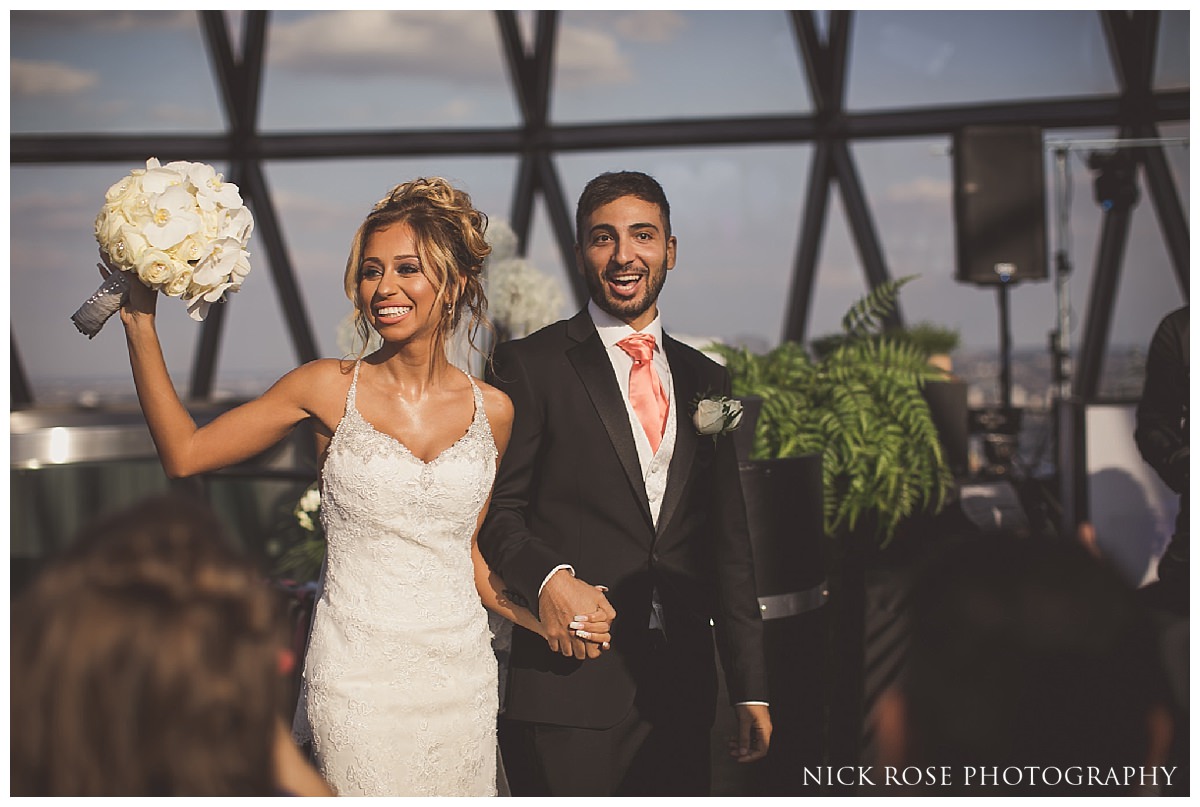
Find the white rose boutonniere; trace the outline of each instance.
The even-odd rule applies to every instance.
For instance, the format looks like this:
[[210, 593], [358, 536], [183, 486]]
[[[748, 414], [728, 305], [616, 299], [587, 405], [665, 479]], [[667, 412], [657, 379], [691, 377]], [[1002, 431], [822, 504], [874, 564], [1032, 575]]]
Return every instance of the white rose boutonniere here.
[[712, 436], [715, 440], [718, 435], [730, 434], [740, 426], [743, 410], [741, 401], [722, 396], [708, 396], [699, 396], [693, 404], [693, 423], [700, 435]]

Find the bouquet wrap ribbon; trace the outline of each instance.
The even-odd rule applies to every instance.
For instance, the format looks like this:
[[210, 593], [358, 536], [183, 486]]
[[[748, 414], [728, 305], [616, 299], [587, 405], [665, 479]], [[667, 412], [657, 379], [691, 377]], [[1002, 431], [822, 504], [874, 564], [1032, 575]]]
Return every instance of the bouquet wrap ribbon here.
[[129, 280], [127, 273], [123, 271], [113, 271], [98, 288], [71, 317], [77, 329], [91, 339], [99, 332], [107, 320], [118, 311], [128, 294]]

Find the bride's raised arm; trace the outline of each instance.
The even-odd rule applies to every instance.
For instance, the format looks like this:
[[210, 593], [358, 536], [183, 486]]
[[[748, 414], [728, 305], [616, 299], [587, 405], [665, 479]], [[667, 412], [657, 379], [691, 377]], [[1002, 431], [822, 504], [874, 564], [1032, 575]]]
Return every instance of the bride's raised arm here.
[[330, 360], [309, 363], [288, 373], [259, 398], [228, 411], [199, 429], [181, 401], [169, 376], [155, 326], [156, 292], [135, 280], [129, 284], [129, 296], [121, 311], [137, 395], [164, 470], [169, 477], [178, 478], [223, 468], [248, 459], [278, 443], [298, 424], [310, 416], [312, 391], [321, 388], [315, 377], [329, 371]]

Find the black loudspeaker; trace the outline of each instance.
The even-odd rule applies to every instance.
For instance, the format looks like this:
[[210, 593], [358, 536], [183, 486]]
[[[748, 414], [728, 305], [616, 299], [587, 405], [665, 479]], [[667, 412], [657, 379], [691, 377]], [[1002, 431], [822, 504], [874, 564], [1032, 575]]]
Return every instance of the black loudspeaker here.
[[1047, 253], [1044, 155], [1041, 131], [1038, 127], [967, 127], [956, 133], [953, 150], [955, 230], [956, 234], [957, 281], [985, 285], [1047, 279]]

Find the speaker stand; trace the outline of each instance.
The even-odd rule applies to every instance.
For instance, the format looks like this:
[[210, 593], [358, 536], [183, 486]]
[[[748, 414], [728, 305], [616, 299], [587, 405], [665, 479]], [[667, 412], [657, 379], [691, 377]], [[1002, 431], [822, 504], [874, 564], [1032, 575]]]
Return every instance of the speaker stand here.
[[1011, 407], [1012, 403], [1011, 356], [1011, 320], [1009, 308], [1009, 288], [1013, 283], [1007, 280], [997, 286], [997, 297], [999, 316], [1000, 374], [1000, 385], [1001, 405], [1007, 409]]

